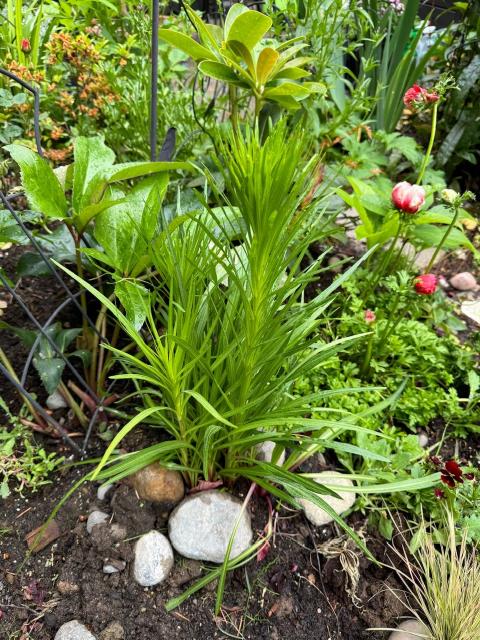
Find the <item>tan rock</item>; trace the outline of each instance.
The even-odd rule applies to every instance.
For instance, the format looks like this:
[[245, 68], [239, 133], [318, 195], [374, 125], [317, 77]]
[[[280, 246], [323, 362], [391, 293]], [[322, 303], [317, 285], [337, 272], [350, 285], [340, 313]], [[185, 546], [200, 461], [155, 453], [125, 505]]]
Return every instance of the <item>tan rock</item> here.
[[456, 289], [462, 291], [477, 290], [478, 286], [477, 282], [474, 276], [469, 272], [462, 272], [453, 276], [450, 280], [450, 284]]
[[135, 490], [140, 499], [158, 503], [175, 505], [182, 500], [184, 493], [184, 485], [182, 477], [179, 472], [166, 469], [158, 463], [154, 463], [145, 467], [131, 476], [129, 479], [131, 485]]

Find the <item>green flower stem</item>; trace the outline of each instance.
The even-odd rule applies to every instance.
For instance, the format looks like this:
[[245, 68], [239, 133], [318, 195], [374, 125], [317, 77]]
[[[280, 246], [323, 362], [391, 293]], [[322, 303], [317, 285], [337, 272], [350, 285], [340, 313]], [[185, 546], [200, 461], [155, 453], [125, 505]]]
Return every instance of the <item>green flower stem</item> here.
[[433, 105], [432, 120], [430, 138], [426, 154], [422, 163], [416, 184], [421, 184], [423, 178], [430, 159], [431, 154], [435, 138], [437, 125], [438, 106], [438, 102], [435, 102], [434, 107]]
[[367, 346], [365, 353], [365, 357], [362, 365], [360, 369], [360, 377], [363, 378], [368, 374], [370, 368], [370, 364], [373, 352], [373, 346], [375, 339], [375, 331], [370, 336], [368, 341]]
[[459, 212], [459, 206], [455, 204], [454, 213], [452, 219], [443, 236], [440, 242], [437, 246], [424, 273], [428, 273], [434, 264], [436, 259], [438, 255], [448, 238], [458, 218]]
[[368, 281], [367, 293], [374, 292], [384, 274], [385, 274], [392, 259], [395, 248], [404, 226], [402, 220], [400, 220], [394, 237], [389, 247], [385, 252], [380, 261], [379, 267], [374, 272], [372, 278]]
[[[384, 330], [380, 336], [378, 341], [381, 346], [385, 345], [386, 341], [391, 334], [393, 330], [398, 325], [399, 319], [395, 316], [397, 316], [397, 311], [403, 296], [403, 291], [398, 291], [393, 304], [392, 308], [389, 312], [390, 317], [386, 325]], [[399, 316], [400, 318], [403, 316]]]

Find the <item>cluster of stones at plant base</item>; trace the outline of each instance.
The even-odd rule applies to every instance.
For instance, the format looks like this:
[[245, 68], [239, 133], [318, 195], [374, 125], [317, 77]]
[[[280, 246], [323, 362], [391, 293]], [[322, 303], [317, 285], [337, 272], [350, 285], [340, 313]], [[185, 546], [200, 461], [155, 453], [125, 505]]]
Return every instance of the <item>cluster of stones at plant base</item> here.
[[[141, 587], [148, 588], [163, 583], [174, 569], [175, 553], [199, 565], [201, 574], [201, 562], [223, 563], [233, 529], [237, 527], [230, 555], [233, 559], [249, 548], [253, 541], [253, 533], [248, 509], [242, 509], [242, 501], [223, 490], [213, 489], [185, 495], [184, 482], [178, 472], [165, 469], [158, 464], [151, 464], [127, 479], [129, 487], [122, 485], [116, 488], [106, 485], [99, 487], [97, 494], [97, 505], [103, 505], [91, 511], [85, 525], [87, 533], [98, 548], [108, 553], [113, 546], [118, 550], [117, 557], [104, 557], [103, 572], [109, 574], [121, 572], [130, 564], [133, 578]], [[120, 516], [119, 501], [125, 498], [125, 489], [134, 495], [140, 512], [142, 504], [151, 503], [163, 514], [168, 536], [154, 528], [142, 533], [142, 522], [133, 525]], [[314, 478], [318, 483], [330, 485], [341, 497], [322, 495], [322, 499], [338, 514], [343, 514], [353, 506], [356, 498], [352, 481], [339, 472], [323, 471]], [[123, 640], [124, 632], [120, 623], [114, 621], [96, 637], [80, 620], [70, 620], [58, 629], [54, 640]], [[301, 499], [300, 503], [308, 520], [315, 526], [323, 526], [332, 522], [332, 517], [312, 502]], [[70, 595], [75, 592], [76, 585], [60, 578], [56, 588], [61, 594]], [[257, 455], [265, 460], [271, 460], [274, 444], [265, 442]], [[408, 636], [395, 636], [395, 640], [402, 640]], [[113, 508], [106, 507], [110, 502]]]

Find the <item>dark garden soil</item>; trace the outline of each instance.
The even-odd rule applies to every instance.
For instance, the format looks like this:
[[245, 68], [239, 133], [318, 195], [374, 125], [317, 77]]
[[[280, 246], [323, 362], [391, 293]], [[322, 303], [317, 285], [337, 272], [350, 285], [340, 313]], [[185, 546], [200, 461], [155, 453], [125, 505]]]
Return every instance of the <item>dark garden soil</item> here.
[[[173, 638], [195, 640], [225, 637], [279, 639], [359, 640], [385, 637], [384, 633], [366, 631], [368, 627], [391, 627], [406, 610], [392, 590], [401, 588], [392, 571], [375, 565], [363, 557], [349, 543], [343, 561], [359, 562], [359, 581], [355, 594], [358, 599], [355, 604], [346, 590], [352, 585], [341, 565], [340, 557], [329, 559], [316, 550], [326, 540], [341, 537], [334, 527], [312, 528], [300, 513], [282, 510], [276, 518], [276, 530], [271, 551], [261, 563], [253, 562], [229, 576], [222, 614], [216, 618], [213, 613], [215, 597], [214, 586], [198, 592], [174, 612], [168, 614], [163, 607], [168, 599], [177, 595], [204, 572], [201, 563], [176, 557], [175, 567], [166, 582], [153, 588], [141, 588], [131, 577], [134, 537], [153, 528], [165, 530], [165, 516], [152, 504], [140, 503], [130, 486], [120, 485], [110, 491], [102, 503], [96, 499], [96, 487], [90, 484], [80, 489], [56, 516], [61, 536], [45, 549], [27, 558], [25, 535], [45, 521], [55, 505], [81, 473], [78, 468], [59, 473], [53, 484], [28, 497], [12, 497], [3, 502], [0, 520], [0, 637], [51, 640], [60, 624], [78, 618], [97, 635], [114, 620], [121, 624], [128, 640], [156, 640]], [[127, 529], [126, 538], [114, 543], [106, 525], [96, 526], [91, 536], [87, 534], [85, 521], [89, 512], [95, 507], [113, 514], [113, 520]], [[267, 511], [264, 500], [258, 496], [250, 503], [254, 530], [263, 530]], [[106, 559], [127, 561], [126, 570], [108, 576], [101, 571]], [[367, 536], [368, 545], [378, 560], [387, 562], [385, 545], [376, 538]], [[352, 523], [358, 531], [364, 525], [360, 517], [354, 515]], [[340, 540], [336, 546], [341, 548], [345, 542]]]

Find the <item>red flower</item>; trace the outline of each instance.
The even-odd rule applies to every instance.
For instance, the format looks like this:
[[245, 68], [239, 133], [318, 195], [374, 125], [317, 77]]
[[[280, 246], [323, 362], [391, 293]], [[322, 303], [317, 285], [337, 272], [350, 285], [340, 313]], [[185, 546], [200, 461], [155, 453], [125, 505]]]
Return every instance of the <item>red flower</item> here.
[[30, 40], [25, 38], [26, 39], [22, 39], [21, 44], [21, 48], [24, 53], [28, 53], [31, 51], [31, 47]]
[[435, 102], [439, 100], [439, 95], [434, 91], [429, 92], [424, 88], [416, 84], [407, 90], [404, 96], [403, 101], [406, 106], [409, 107], [415, 106], [423, 104], [430, 104]]
[[364, 313], [364, 319], [367, 324], [373, 323], [376, 319], [376, 314], [372, 311], [370, 309], [366, 309]]
[[437, 286], [437, 277], [433, 274], [424, 274], [417, 277], [414, 282], [415, 289], [418, 294], [425, 295], [429, 295], [433, 294], [436, 290]]
[[460, 484], [464, 483], [463, 475], [463, 471], [455, 460], [450, 460], [445, 463], [444, 467], [441, 471], [441, 479], [448, 487], [454, 488], [458, 482]]
[[412, 185], [407, 182], [400, 182], [395, 185], [391, 195], [392, 201], [396, 208], [406, 213], [412, 214], [417, 213], [420, 208], [425, 202], [425, 192], [424, 188], [418, 185]]
[[434, 490], [434, 494], [437, 499], [443, 499], [445, 496], [444, 490], [437, 488]]

